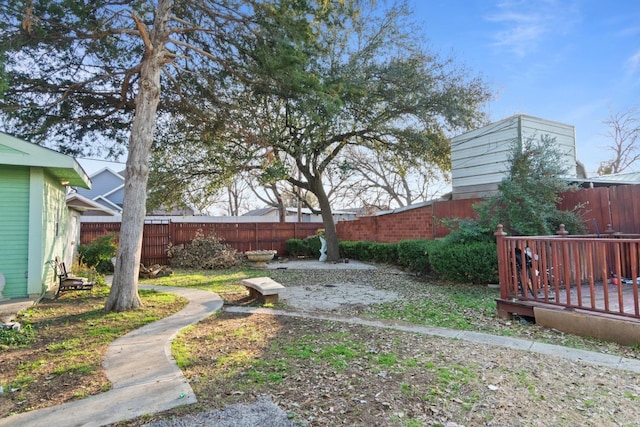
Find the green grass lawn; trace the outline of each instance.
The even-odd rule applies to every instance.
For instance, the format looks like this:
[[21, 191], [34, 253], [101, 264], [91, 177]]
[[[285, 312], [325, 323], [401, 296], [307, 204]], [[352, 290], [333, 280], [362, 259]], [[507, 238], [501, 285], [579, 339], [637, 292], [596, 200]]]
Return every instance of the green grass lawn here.
[[166, 286], [187, 287], [209, 291], [221, 294], [242, 292], [245, 288], [238, 286], [242, 279], [253, 277], [265, 276], [265, 271], [248, 268], [242, 269], [210, 270], [175, 270], [172, 275], [158, 278], [140, 280], [139, 284]]

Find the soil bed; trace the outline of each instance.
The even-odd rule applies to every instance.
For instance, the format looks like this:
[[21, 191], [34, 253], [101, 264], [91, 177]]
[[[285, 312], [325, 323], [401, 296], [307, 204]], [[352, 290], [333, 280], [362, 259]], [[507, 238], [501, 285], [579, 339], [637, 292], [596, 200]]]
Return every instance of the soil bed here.
[[[640, 375], [608, 368], [572, 362], [560, 358], [460, 341], [336, 322], [280, 316], [222, 312], [201, 323], [176, 339], [182, 353], [188, 355], [183, 371], [190, 380], [199, 400], [197, 405], [126, 423], [135, 426], [160, 421], [162, 426], [185, 425], [183, 415], [193, 415], [239, 403], [250, 404], [268, 399], [289, 415], [290, 419], [300, 425], [315, 426], [524, 426], [578, 425], [593, 426], [633, 426], [640, 417]], [[278, 309], [320, 311], [368, 317], [400, 313], [408, 319], [412, 314], [410, 308], [426, 301], [443, 301], [456, 298], [456, 293], [440, 285], [418, 280], [394, 270], [357, 271], [269, 271], [272, 278], [293, 290]], [[528, 324], [498, 319], [493, 312], [473, 307], [466, 314], [459, 303], [457, 308], [466, 328], [560, 344], [566, 342], [578, 347], [637, 358], [637, 349], [567, 335]], [[256, 303], [242, 293], [223, 295], [227, 304], [252, 305]], [[491, 292], [497, 291], [455, 285], [461, 295], [468, 291]], [[327, 299], [343, 304], [327, 305]], [[325, 290], [333, 293], [329, 299]]]

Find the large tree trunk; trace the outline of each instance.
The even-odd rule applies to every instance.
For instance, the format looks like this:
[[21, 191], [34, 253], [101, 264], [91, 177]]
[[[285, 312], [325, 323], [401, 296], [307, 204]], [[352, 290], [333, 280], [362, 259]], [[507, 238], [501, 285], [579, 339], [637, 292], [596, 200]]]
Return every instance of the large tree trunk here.
[[327, 261], [336, 261], [340, 258], [338, 238], [334, 220], [329, 200], [321, 181], [316, 179], [311, 179], [307, 176], [310, 182], [310, 186], [318, 201], [325, 231], [325, 236], [327, 247]]
[[149, 173], [149, 160], [155, 127], [157, 108], [161, 91], [160, 82], [161, 69], [165, 61], [165, 45], [167, 38], [166, 28], [173, 2], [169, 0], [159, 0], [152, 30], [148, 33], [145, 26], [134, 16], [138, 29], [145, 44], [145, 52], [141, 63], [139, 88], [135, 99], [136, 109], [130, 136], [126, 166], [122, 221], [119, 239], [119, 245], [112, 287], [105, 306], [105, 311], [124, 311], [142, 306], [138, 293], [138, 278], [142, 244], [147, 184]]

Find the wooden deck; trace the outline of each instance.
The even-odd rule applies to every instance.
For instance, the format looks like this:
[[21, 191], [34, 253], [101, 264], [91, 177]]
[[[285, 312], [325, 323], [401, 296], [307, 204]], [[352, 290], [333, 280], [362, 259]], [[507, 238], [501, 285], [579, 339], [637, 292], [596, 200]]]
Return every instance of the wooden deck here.
[[640, 236], [620, 235], [611, 232], [602, 236], [567, 236], [562, 228], [557, 236], [525, 237], [507, 237], [500, 227], [497, 233], [499, 271], [501, 295], [497, 306], [502, 317], [512, 314], [533, 315], [533, 307], [541, 307], [577, 310], [591, 314], [621, 317], [625, 319], [640, 322], [639, 284], [630, 279], [617, 280], [617, 278], [638, 278], [640, 274]]
[[607, 284], [606, 286], [600, 281], [591, 286], [590, 284], [583, 284], [579, 286], [573, 286], [568, 289], [539, 289], [536, 297], [529, 296], [523, 299], [534, 301], [539, 303], [577, 309], [588, 309], [595, 312], [600, 312], [604, 314], [612, 314], [631, 317], [640, 319], [640, 310], [637, 295], [632, 284]]

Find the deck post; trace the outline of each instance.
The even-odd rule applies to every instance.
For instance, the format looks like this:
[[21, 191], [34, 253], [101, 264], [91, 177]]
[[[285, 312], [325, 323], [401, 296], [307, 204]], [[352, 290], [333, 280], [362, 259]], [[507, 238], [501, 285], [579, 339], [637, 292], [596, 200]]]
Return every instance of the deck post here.
[[496, 238], [498, 262], [498, 268], [500, 292], [500, 296], [502, 299], [506, 299], [508, 295], [508, 284], [509, 286], [507, 267], [507, 261], [506, 246], [504, 238], [507, 234], [507, 233], [503, 231], [503, 225], [498, 223], [497, 230], [494, 234]]
[[559, 227], [559, 229], [556, 234], [558, 235], [565, 236], [569, 234], [567, 230], [566, 232], [565, 225], [566, 224], [560, 224]]

